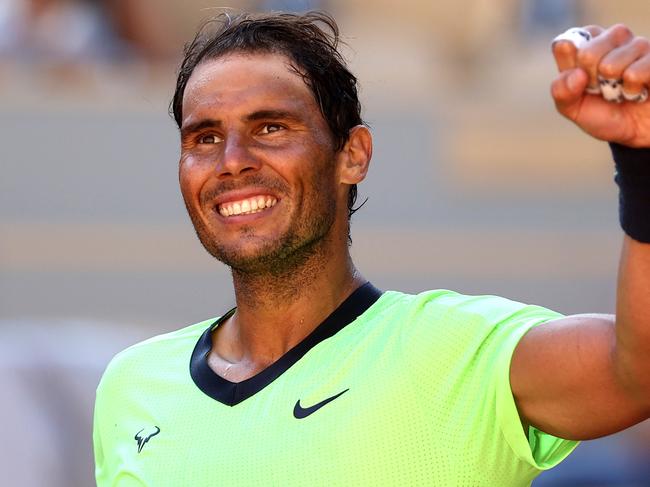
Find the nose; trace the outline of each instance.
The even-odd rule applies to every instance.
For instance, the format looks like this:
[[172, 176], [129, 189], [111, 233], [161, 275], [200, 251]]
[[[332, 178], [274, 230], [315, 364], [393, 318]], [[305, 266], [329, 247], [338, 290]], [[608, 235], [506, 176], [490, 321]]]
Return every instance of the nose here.
[[224, 142], [223, 151], [220, 156], [216, 169], [220, 177], [238, 176], [244, 173], [251, 173], [259, 169], [260, 163], [257, 157], [252, 153], [251, 148], [244, 137], [238, 135], [234, 135], [226, 138]]

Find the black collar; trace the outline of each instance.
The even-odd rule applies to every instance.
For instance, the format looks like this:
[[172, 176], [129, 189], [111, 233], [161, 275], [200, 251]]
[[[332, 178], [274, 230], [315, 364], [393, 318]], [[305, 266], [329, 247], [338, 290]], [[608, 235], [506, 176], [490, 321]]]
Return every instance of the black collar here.
[[231, 382], [216, 374], [209, 366], [207, 362], [207, 357], [212, 345], [211, 332], [234, 313], [236, 308], [231, 309], [208, 327], [198, 340], [191, 357], [190, 364], [190, 373], [194, 382], [205, 394], [226, 405], [233, 406], [245, 400], [261, 390], [272, 382], [299, 360], [311, 349], [324, 340], [332, 336], [356, 319], [378, 300], [382, 292], [368, 282], [356, 290], [318, 326], [298, 344], [287, 352], [275, 362], [255, 375], [238, 383]]

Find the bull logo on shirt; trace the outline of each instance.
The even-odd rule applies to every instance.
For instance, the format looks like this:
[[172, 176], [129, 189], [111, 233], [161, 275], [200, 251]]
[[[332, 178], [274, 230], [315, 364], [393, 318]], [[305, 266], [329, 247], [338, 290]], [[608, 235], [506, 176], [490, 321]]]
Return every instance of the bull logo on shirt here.
[[147, 442], [153, 437], [160, 433], [160, 429], [157, 425], [152, 428], [144, 428], [137, 432], [134, 437], [137, 443], [138, 447], [138, 453], [140, 453]]

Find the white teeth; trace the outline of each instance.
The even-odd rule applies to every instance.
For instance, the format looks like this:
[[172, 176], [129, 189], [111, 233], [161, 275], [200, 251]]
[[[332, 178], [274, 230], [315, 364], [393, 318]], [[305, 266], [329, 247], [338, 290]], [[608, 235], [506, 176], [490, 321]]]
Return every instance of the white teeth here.
[[225, 203], [219, 206], [218, 210], [221, 215], [225, 217], [236, 215], [257, 213], [273, 206], [277, 203], [277, 199], [270, 196], [259, 196], [239, 201]]

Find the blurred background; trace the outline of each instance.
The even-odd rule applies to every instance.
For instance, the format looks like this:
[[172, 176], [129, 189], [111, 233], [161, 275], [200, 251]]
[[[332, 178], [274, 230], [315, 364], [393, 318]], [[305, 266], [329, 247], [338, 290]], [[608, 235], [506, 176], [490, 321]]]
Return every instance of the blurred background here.
[[[453, 1], [233, 0], [227, 4], [203, 0], [0, 0], [0, 380], [0, 464], [5, 486], [79, 487], [93, 485], [91, 427], [94, 390], [104, 367], [114, 353], [136, 341], [220, 314], [234, 303], [228, 270], [208, 256], [197, 241], [177, 188], [178, 134], [167, 109], [182, 48], [202, 20], [218, 13], [223, 6], [252, 11], [326, 9], [338, 19], [347, 46], [344, 51], [360, 81], [365, 117], [375, 134], [376, 148], [370, 175], [359, 191], [368, 204], [353, 217], [353, 252], [360, 270], [379, 287], [415, 292], [439, 287], [471, 294], [496, 294], [566, 312], [614, 312], [616, 267], [621, 236], [617, 221], [617, 196], [607, 145], [591, 140], [554, 113], [548, 87], [555, 71], [548, 44], [554, 36], [572, 25], [626, 23], [636, 32], [650, 35], [650, 6], [643, 0], [457, 0]], [[563, 465], [539, 477], [534, 486], [650, 486], [650, 427], [647, 422], [622, 434], [583, 444]]]

